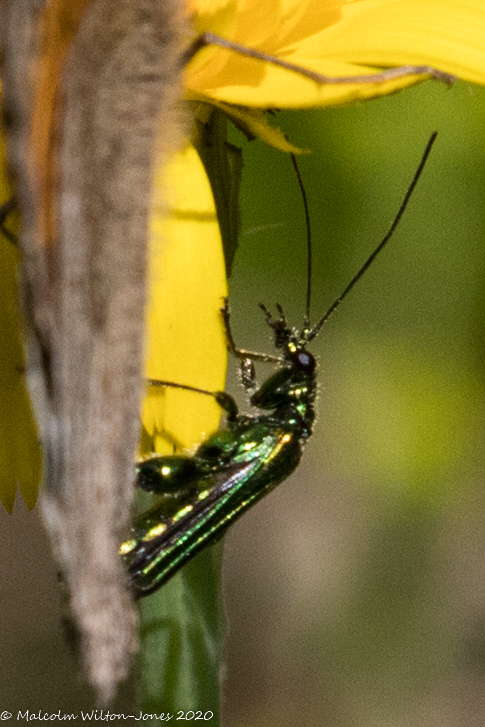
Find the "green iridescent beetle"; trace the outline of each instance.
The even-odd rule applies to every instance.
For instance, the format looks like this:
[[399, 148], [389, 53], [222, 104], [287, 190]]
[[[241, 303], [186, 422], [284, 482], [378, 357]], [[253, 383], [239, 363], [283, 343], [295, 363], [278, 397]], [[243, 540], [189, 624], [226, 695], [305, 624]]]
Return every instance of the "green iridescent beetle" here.
[[[162, 502], [139, 517], [135, 522], [130, 539], [122, 544], [120, 551], [129, 575], [134, 598], [139, 598], [154, 592], [201, 550], [217, 541], [234, 521], [291, 474], [298, 465], [315, 420], [315, 402], [317, 390], [317, 367], [315, 358], [307, 349], [308, 344], [316, 337], [322, 326], [362, 276], [393, 235], [422, 172], [436, 137], [434, 132], [428, 143], [416, 173], [388, 233], [323, 317], [315, 325], [310, 325], [311, 280], [311, 238], [307, 200], [295, 158], [293, 162], [303, 198], [307, 227], [307, 303], [305, 320], [301, 330], [289, 327], [280, 306], [276, 318], [261, 304], [267, 323], [274, 333], [275, 346], [281, 355], [274, 356], [239, 349], [235, 346], [230, 327], [230, 316], [227, 300], [221, 312], [225, 325], [229, 350], [241, 360], [242, 383], [251, 394], [250, 404], [263, 412], [253, 415], [241, 414], [234, 399], [224, 392], [211, 392], [170, 382], [150, 381], [151, 385], [189, 389], [215, 398], [226, 414], [224, 426], [202, 443], [193, 455], [154, 456], [136, 465], [137, 487], [162, 496]], [[256, 389], [253, 360], [277, 363], [276, 371]]]

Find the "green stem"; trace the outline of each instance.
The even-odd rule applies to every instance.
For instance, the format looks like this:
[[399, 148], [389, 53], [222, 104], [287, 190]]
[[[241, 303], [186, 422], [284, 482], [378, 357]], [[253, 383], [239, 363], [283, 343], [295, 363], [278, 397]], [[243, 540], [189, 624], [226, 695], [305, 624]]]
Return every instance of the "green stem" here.
[[[220, 725], [219, 681], [222, 644], [221, 623], [220, 568], [222, 557], [222, 547], [218, 545], [203, 552], [156, 593], [142, 600], [139, 605], [140, 625], [140, 650], [138, 660], [138, 690], [139, 706], [144, 714], [154, 714], [169, 713], [177, 717], [178, 711], [213, 712], [214, 717], [206, 722], [213, 727]], [[160, 725], [160, 720], [146, 720], [145, 724]]]

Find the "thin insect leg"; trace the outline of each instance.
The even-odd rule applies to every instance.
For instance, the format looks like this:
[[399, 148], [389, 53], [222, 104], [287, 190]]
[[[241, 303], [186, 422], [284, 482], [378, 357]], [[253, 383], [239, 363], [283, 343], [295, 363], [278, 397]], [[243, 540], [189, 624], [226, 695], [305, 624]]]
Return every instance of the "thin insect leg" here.
[[288, 327], [286, 319], [282, 306], [277, 302], [276, 307], [280, 315], [280, 318], [274, 318], [271, 313], [266, 307], [263, 303], [259, 303], [258, 305], [265, 314], [268, 324], [274, 330], [286, 330]]
[[[158, 433], [158, 436], [162, 437], [167, 443], [172, 446], [173, 452], [174, 455], [177, 451], [181, 451], [185, 448], [181, 441], [168, 432], [166, 431], [162, 431]], [[153, 453], [156, 455], [157, 457], [157, 453]]]
[[17, 204], [15, 196], [13, 196], [0, 206], [0, 225], [3, 225], [6, 219], [11, 212], [16, 208]]
[[256, 379], [255, 368], [253, 362], [249, 359], [242, 359], [239, 372], [241, 382], [247, 392], [252, 392], [256, 387]]
[[280, 315], [280, 322], [284, 325], [285, 329], [287, 327], [287, 323], [285, 315], [282, 307], [281, 304], [277, 303], [276, 306], [278, 311]]
[[[154, 442], [153, 438], [142, 425], [140, 441], [140, 449], [143, 453], [137, 463], [142, 462], [154, 456], [160, 456], [155, 451], [153, 446]], [[171, 433], [164, 429], [157, 431], [157, 437], [161, 437], [173, 449], [172, 454], [174, 454], [178, 451], [182, 451], [186, 448], [183, 443], [179, 440]]]
[[304, 76], [320, 85], [337, 84], [368, 83], [383, 83], [393, 79], [411, 75], [428, 75], [449, 85], [454, 82], [455, 77], [432, 67], [421, 65], [414, 66], [406, 65], [393, 68], [373, 74], [368, 74], [352, 76], [339, 76], [333, 77], [318, 73], [268, 54], [244, 46], [207, 31], [196, 38], [186, 52], [184, 60], [186, 65], [198, 51], [207, 46], [214, 45], [230, 50], [240, 54], [272, 64]]
[[222, 409], [226, 412], [228, 419], [232, 420], [237, 418], [239, 412], [237, 404], [233, 397], [223, 391], [213, 392], [199, 388], [181, 384], [160, 380], [148, 379], [147, 381], [148, 385], [153, 386], [168, 387], [190, 391], [213, 397]]
[[7, 218], [11, 212], [15, 210], [17, 206], [17, 201], [15, 196], [12, 196], [7, 202], [3, 203], [0, 207], [0, 231], [8, 241], [14, 245], [17, 245], [18, 243], [17, 237], [5, 227], [5, 223]]
[[264, 362], [275, 363], [281, 363], [282, 359], [278, 357], [237, 348], [232, 333], [230, 323], [230, 312], [228, 300], [226, 297], [224, 300], [224, 305], [221, 309], [221, 314], [223, 319], [225, 330], [227, 346], [231, 354], [240, 359], [247, 359]]
[[147, 382], [149, 386], [155, 386], [175, 388], [180, 389], [187, 390], [206, 395], [214, 397], [216, 396], [218, 392], [214, 392], [195, 387], [190, 386], [172, 382], [168, 382], [163, 380], [153, 379], [148, 379]]

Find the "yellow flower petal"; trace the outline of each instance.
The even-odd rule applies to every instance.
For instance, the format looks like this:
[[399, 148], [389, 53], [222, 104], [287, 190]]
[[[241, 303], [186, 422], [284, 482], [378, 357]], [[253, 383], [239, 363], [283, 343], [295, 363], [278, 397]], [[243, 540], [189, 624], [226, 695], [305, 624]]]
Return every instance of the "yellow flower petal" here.
[[[252, 0], [239, 0], [237, 18], [227, 38], [247, 47], [266, 52], [288, 62], [327, 76], [348, 76], [373, 74], [377, 68], [388, 68], [406, 65], [427, 65], [471, 81], [485, 83], [485, 5], [477, 0], [360, 0], [353, 2], [310, 0], [306, 2], [268, 0], [263, 3]], [[329, 105], [386, 94], [422, 80], [421, 76], [412, 75], [382, 83], [319, 84], [301, 75], [223, 48], [214, 47], [205, 50], [188, 66], [186, 79], [187, 91], [230, 103], [250, 106], [295, 108], [316, 105]]]
[[267, 117], [264, 112], [258, 109], [246, 107], [234, 106], [215, 101], [211, 104], [225, 113], [238, 128], [239, 128], [248, 136], [257, 138], [267, 144], [286, 153], [300, 154], [309, 152], [308, 150], [302, 149], [291, 143], [280, 129], [269, 124]]
[[[147, 346], [146, 377], [216, 391], [224, 388], [227, 356], [226, 346], [220, 311], [223, 299], [227, 294], [223, 253], [211, 189], [201, 162], [192, 146], [177, 156], [167, 168], [157, 170], [149, 256], [149, 303], [147, 311]], [[149, 435], [154, 439], [155, 452], [172, 453], [175, 443], [187, 448], [217, 428], [222, 411], [211, 396], [164, 387], [150, 387], [143, 405], [142, 422]], [[167, 218], [158, 198], [167, 199], [169, 214]]]
[[319, 54], [319, 50], [325, 42], [325, 56], [333, 60], [384, 67], [408, 64], [422, 64], [432, 66], [472, 82], [485, 83], [485, 3], [475, 0], [363, 0], [348, 5], [340, 23], [301, 42], [298, 52], [312, 56]]

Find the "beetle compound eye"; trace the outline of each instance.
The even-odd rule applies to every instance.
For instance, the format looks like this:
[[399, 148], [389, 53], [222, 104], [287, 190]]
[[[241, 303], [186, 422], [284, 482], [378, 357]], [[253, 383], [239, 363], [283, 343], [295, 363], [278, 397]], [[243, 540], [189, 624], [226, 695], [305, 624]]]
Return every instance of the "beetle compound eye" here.
[[304, 371], [308, 373], [312, 373], [315, 369], [316, 363], [314, 356], [310, 353], [306, 351], [301, 351], [297, 354], [296, 361], [299, 368]]

